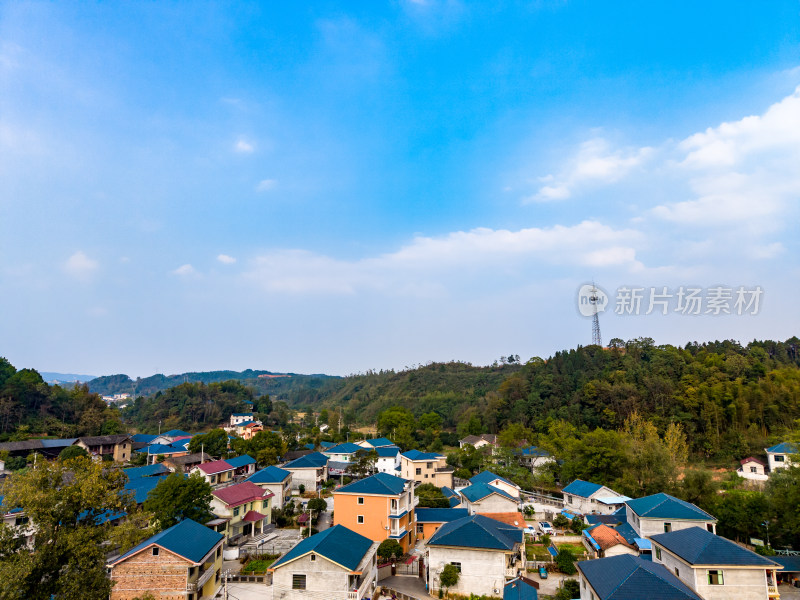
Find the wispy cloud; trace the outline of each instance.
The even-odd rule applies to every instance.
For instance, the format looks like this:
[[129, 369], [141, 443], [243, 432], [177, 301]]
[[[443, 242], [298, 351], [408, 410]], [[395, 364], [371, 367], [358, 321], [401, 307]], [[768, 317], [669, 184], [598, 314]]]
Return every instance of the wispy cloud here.
[[224, 254], [220, 254], [216, 257], [218, 261], [224, 264], [233, 264], [237, 262], [237, 259], [231, 256]]
[[187, 278], [196, 276], [199, 274], [196, 270], [192, 265], [187, 263], [179, 267], [172, 271], [172, 273], [178, 276]]
[[89, 257], [82, 251], [77, 251], [68, 258], [63, 267], [66, 273], [78, 280], [83, 281], [88, 281], [93, 277], [99, 266], [99, 262]]
[[266, 192], [274, 189], [277, 185], [277, 180], [273, 179], [263, 179], [258, 183], [256, 187], [256, 191], [261, 192]]
[[243, 137], [237, 139], [234, 145], [234, 151], [238, 153], [245, 154], [252, 154], [255, 150], [255, 143]]

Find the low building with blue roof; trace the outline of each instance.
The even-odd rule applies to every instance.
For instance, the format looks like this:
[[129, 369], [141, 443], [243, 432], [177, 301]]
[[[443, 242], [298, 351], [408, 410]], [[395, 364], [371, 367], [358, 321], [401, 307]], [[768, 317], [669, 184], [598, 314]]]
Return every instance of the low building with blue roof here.
[[292, 473], [291, 490], [299, 490], [301, 484], [306, 490], [315, 491], [319, 489], [323, 482], [327, 480], [327, 468], [329, 457], [320, 452], [312, 452], [299, 457], [282, 465], [280, 467]]
[[341, 525], [337, 525], [304, 539], [272, 565], [269, 570], [272, 574], [272, 597], [284, 600], [303, 600], [311, 598], [322, 598], [333, 600], [359, 600], [372, 597], [377, 584], [377, 549], [380, 544]]
[[400, 466], [400, 448], [391, 444], [390, 446], [383, 446], [375, 448], [374, 449], [378, 456], [375, 465], [376, 471], [391, 474], [396, 474]]
[[414, 449], [400, 454], [400, 473], [403, 478], [421, 483], [430, 483], [437, 487], [453, 487], [453, 478], [454, 468], [446, 463], [446, 456], [436, 453], [424, 452]]
[[538, 583], [523, 576], [507, 581], [503, 589], [502, 600], [538, 600]]
[[463, 499], [462, 504], [469, 510], [470, 514], [483, 513], [504, 513], [517, 511], [519, 507], [519, 500], [501, 489], [485, 483], [475, 483], [459, 491]]
[[338, 462], [351, 462], [356, 454], [357, 453], [362, 451], [366, 452], [368, 450], [356, 444], [347, 442], [340, 444], [322, 451], [329, 459]]
[[469, 511], [464, 508], [435, 508], [417, 507], [415, 510], [417, 539], [430, 539], [443, 524], [469, 516]]
[[461, 496], [451, 488], [446, 486], [442, 486], [441, 490], [443, 494], [448, 500], [450, 504], [450, 508], [454, 508], [459, 506], [461, 504], [462, 500]]
[[108, 564], [113, 586], [110, 600], [124, 600], [158, 590], [170, 590], [168, 595], [177, 592], [182, 597], [193, 598], [214, 598], [221, 588], [222, 549], [224, 536], [203, 525], [187, 519], [149, 538]]
[[273, 507], [282, 508], [290, 498], [291, 494], [292, 474], [290, 471], [272, 465], [256, 472], [246, 479], [258, 486], [273, 493]]
[[693, 527], [700, 526], [715, 534], [717, 519], [691, 503], [679, 499], [664, 493], [659, 493], [628, 501], [627, 506], [626, 520], [632, 526], [636, 533], [635, 537], [646, 538], [656, 534]]
[[778, 597], [777, 572], [784, 567], [769, 557], [761, 556], [733, 542], [699, 527], [693, 527], [651, 536], [650, 540], [653, 548], [652, 560], [673, 572], [687, 585], [706, 600], [738, 599], [745, 600], [765, 600]]
[[767, 456], [769, 469], [771, 473], [777, 469], [786, 468], [790, 466], [800, 464], [800, 445], [790, 442], [783, 442], [765, 449]]
[[581, 599], [608, 600], [705, 600], [663, 565], [635, 556], [625, 554], [612, 557], [577, 562]]
[[155, 464], [138, 467], [126, 468], [121, 470], [127, 475], [129, 480], [172, 473], [170, 469], [162, 463], [155, 463]]
[[453, 564], [461, 573], [457, 585], [448, 590], [465, 596], [471, 593], [478, 595], [501, 596], [506, 583], [518, 577], [525, 567], [524, 533], [522, 529], [479, 514], [444, 523], [427, 542], [429, 560], [428, 581], [429, 590], [433, 593], [440, 589], [440, 576], [446, 564]]
[[359, 441], [357, 444], [362, 447], [368, 449], [376, 449], [380, 447], [395, 446], [395, 443], [384, 437], [380, 437], [382, 438], [377, 438]]
[[227, 463], [235, 468], [235, 478], [243, 477], [247, 477], [255, 473], [256, 464], [256, 460], [247, 454], [225, 459]]
[[473, 484], [480, 483], [484, 483], [490, 485], [503, 491], [519, 500], [521, 488], [516, 484], [508, 479], [498, 475], [488, 470], [484, 470], [471, 478], [469, 481]]
[[147, 462], [150, 464], [154, 464], [157, 460], [157, 456], [172, 457], [183, 456], [188, 454], [187, 449], [170, 445], [160, 444], [151, 444], [135, 451], [136, 453], [145, 454], [147, 455]]
[[[576, 479], [563, 488], [564, 508], [583, 514], [610, 514], [616, 511], [625, 503], [626, 497], [603, 485]], [[614, 503], [614, 499], [619, 500]]]

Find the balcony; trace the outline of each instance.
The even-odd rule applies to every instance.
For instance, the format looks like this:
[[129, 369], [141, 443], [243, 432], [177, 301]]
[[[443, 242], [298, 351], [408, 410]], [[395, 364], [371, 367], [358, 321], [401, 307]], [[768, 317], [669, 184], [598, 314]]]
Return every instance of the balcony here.
[[771, 585], [767, 585], [767, 589], [769, 598], [772, 599], [776, 599], [776, 600], [780, 598], [780, 595], [777, 586]]
[[202, 590], [203, 586], [213, 577], [216, 571], [211, 564], [205, 571], [204, 570], [196, 580], [187, 582], [186, 591], [192, 593], [194, 593]]
[[357, 591], [348, 591], [346, 594], [346, 600], [360, 600], [366, 596], [367, 591], [369, 587], [372, 582], [372, 578], [367, 576], [366, 578], [362, 576], [363, 580], [357, 583]]

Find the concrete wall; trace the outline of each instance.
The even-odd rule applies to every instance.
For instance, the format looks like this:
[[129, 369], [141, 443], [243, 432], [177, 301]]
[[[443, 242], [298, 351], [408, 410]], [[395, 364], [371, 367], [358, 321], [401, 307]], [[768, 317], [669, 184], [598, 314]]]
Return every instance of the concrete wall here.
[[[456, 562], [461, 562], [461, 572], [457, 586], [452, 587], [449, 591], [467, 596], [471, 593], [478, 595], [485, 595], [502, 597], [503, 589], [506, 579], [505, 575], [508, 558], [508, 554], [498, 551], [428, 546], [430, 567], [429, 574], [429, 589], [433, 592], [437, 592], [440, 587], [439, 575], [443, 567], [442, 563], [446, 564]], [[494, 593], [496, 588], [500, 593]]]
[[[291, 490], [299, 490], [300, 484], [304, 485], [307, 491], [316, 491], [318, 483], [318, 469], [307, 468], [309, 469], [284, 469], [290, 471], [292, 475]], [[324, 480], [324, 475], [321, 479]]]
[[[350, 583], [357, 577], [352, 575], [349, 571], [319, 555], [314, 560], [308, 555], [277, 568], [273, 573], [272, 600], [346, 599], [348, 591], [352, 590]], [[367, 577], [374, 584], [377, 578], [377, 570], [376, 553], [372, 551], [372, 556], [365, 574], [360, 581]], [[306, 574], [306, 590], [292, 590], [293, 574]], [[368, 584], [368, 591], [374, 589], [373, 585]]]
[[263, 483], [257, 484], [260, 488], [272, 492], [273, 496], [271, 499], [273, 507], [281, 508], [286, 502], [291, 494], [292, 480], [291, 474], [284, 482], [274, 483]]
[[476, 503], [467, 502], [470, 514], [500, 512], [514, 512], [518, 510], [518, 502], [507, 498], [498, 494], [490, 494], [490, 495]]

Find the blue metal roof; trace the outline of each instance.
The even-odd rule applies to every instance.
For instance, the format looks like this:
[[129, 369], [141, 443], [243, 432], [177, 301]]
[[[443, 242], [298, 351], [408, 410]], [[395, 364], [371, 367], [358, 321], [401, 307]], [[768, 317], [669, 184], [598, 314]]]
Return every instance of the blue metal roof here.
[[363, 494], [386, 495], [396, 496], [400, 494], [404, 491], [406, 484], [406, 479], [385, 473], [378, 473], [369, 477], [351, 483], [335, 490], [335, 493], [344, 492], [342, 493]]
[[263, 483], [278, 483], [283, 481], [292, 474], [290, 472], [275, 466], [269, 466], [258, 471], [245, 480], [250, 481], [256, 484]]
[[387, 438], [383, 437], [379, 438], [367, 440], [364, 440], [374, 448], [389, 446], [393, 446], [396, 444]]
[[175, 429], [166, 432], [162, 434], [161, 435], [174, 438], [177, 437], [189, 436], [192, 434], [181, 430]]
[[256, 463], [255, 459], [248, 455], [242, 455], [237, 457], [229, 458], [225, 459], [226, 462], [232, 466], [238, 468], [248, 465]]
[[145, 453], [149, 455], [159, 455], [161, 454], [166, 455], [186, 452], [185, 448], [170, 445], [154, 444], [150, 445], [135, 451], [139, 453]]
[[638, 538], [634, 538], [634, 542], [637, 547], [641, 550], [652, 550], [652, 545], [651, 540], [646, 538], [640, 538], [636, 537]]
[[283, 465], [282, 468], [286, 469], [313, 468], [318, 468], [325, 467], [329, 460], [327, 456], [319, 452], [315, 452], [300, 457]]
[[584, 577], [599, 596], [599, 600], [641, 600], [645, 597], [649, 600], [703, 600], [664, 566], [628, 554], [586, 561], [579, 561], [577, 565]]
[[619, 525], [615, 527], [615, 530], [626, 539], [626, 542], [633, 543], [638, 534], [636, 532], [632, 525], [627, 522], [624, 522]]
[[800, 556], [785, 556], [779, 555], [771, 557], [771, 559], [783, 566], [783, 573], [791, 572], [793, 573], [800, 572]]
[[62, 448], [73, 445], [78, 438], [72, 438], [68, 439], [43, 439], [39, 440], [41, 443], [43, 448]]
[[503, 589], [503, 600], [538, 600], [538, 592], [536, 588], [522, 578], [516, 578], [506, 583]]
[[690, 503], [663, 493], [653, 495], [631, 500], [626, 503], [639, 517], [687, 520], [716, 521], [714, 517]]
[[523, 542], [523, 530], [479, 514], [476, 514], [443, 524], [429, 540], [427, 545], [435, 545], [468, 548], [481, 548], [503, 550], [513, 550], [515, 544]]
[[522, 456], [526, 456], [547, 457], [551, 456], [549, 452], [535, 446], [531, 446], [523, 448], [516, 451], [516, 453]]
[[343, 443], [328, 449], [324, 450], [325, 453], [336, 454], [353, 454], [361, 450], [368, 450], [356, 444], [352, 443]]
[[624, 515], [621, 520], [615, 515], [604, 515], [588, 514], [584, 515], [584, 519], [588, 525], [605, 524], [610, 526], [614, 526], [619, 524], [624, 521]]
[[138, 434], [133, 434], [131, 437], [133, 442], [138, 443], [149, 443], [159, 436], [147, 434]]
[[224, 537], [224, 535], [194, 521], [186, 519], [144, 541], [123, 555], [112, 564], [116, 564], [125, 559], [154, 544], [198, 564]]
[[137, 504], [141, 504], [145, 502], [149, 495], [159, 482], [170, 476], [168, 475], [158, 475], [138, 478], [130, 480], [124, 485], [124, 490], [132, 492], [134, 499]]
[[252, 411], [247, 413], [232, 413], [232, 416], [237, 417], [252, 417], [253, 415]]
[[500, 480], [513, 487], [519, 487], [511, 481], [492, 472], [487, 470], [486, 470], [472, 477], [469, 481], [474, 484], [479, 483], [491, 484], [491, 482], [496, 480]]
[[10, 509], [8, 507], [4, 507], [3, 508], [2, 505], [4, 500], [4, 496], [0, 496], [0, 506], [2, 509], [0, 513], [11, 514], [18, 513], [22, 512], [22, 508], [19, 507]]
[[776, 445], [766, 449], [767, 452], [772, 453], [780, 453], [791, 454], [800, 452], [797, 445], [791, 442], [783, 442]]
[[324, 449], [331, 448], [337, 445], [333, 442], [323, 441], [321, 442], [320, 443], [320, 447]]
[[441, 486], [441, 490], [444, 495], [449, 498], [458, 496], [458, 493], [456, 492], [452, 489], [446, 486]]
[[470, 502], [477, 502], [493, 493], [498, 494], [515, 502], [517, 502], [517, 500], [507, 493], [493, 486], [483, 483], [476, 483], [461, 490], [461, 494]]
[[418, 450], [414, 449], [409, 451], [401, 455], [413, 461], [431, 460], [435, 460], [444, 456], [436, 453], [424, 453]]
[[467, 509], [449, 508], [427, 508], [424, 507], [415, 509], [416, 522], [429, 523], [441, 523], [450, 522], [461, 518], [468, 517], [469, 513]]
[[154, 464], [140, 467], [126, 468], [121, 470], [128, 476], [129, 481], [130, 480], [157, 475], [168, 474], [172, 471], [161, 463], [156, 463]]
[[271, 566], [271, 570], [280, 567], [293, 560], [312, 552], [320, 555], [352, 571], [357, 568], [372, 545], [373, 541], [341, 525], [337, 525], [304, 539]]
[[303, 446], [303, 447], [310, 450], [314, 450], [315, 446], [313, 443], [308, 443], [304, 445]]
[[561, 492], [585, 498], [588, 498], [602, 488], [602, 485], [576, 479], [564, 488]]
[[680, 557], [692, 565], [711, 565], [758, 566], [773, 567], [777, 564], [767, 557], [761, 556], [707, 530], [698, 526], [651, 536], [651, 541], [661, 546]]
[[396, 457], [400, 450], [397, 446], [383, 446], [383, 447], [374, 448], [379, 457], [387, 458]]

